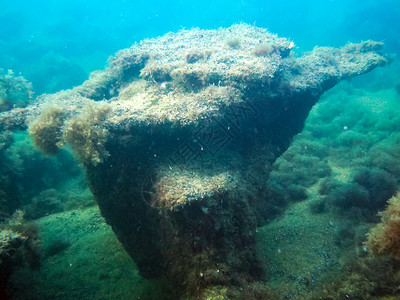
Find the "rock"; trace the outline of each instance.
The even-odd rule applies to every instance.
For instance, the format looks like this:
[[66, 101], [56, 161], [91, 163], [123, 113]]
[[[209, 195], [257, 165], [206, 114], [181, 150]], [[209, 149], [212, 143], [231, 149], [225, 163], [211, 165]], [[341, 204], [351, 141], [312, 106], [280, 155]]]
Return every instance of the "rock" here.
[[[89, 184], [104, 217], [137, 265], [143, 277], [163, 279], [172, 285], [177, 297], [184, 295], [200, 298], [219, 286], [238, 290], [258, 280], [263, 273], [256, 254], [254, 237], [257, 225], [275, 209], [267, 196], [266, 182], [271, 164], [287, 149], [293, 136], [300, 131], [309, 112], [322, 93], [340, 81], [369, 71], [386, 63], [386, 58], [380, 54], [382, 44], [371, 41], [347, 45], [340, 49], [320, 47], [298, 58], [293, 55], [294, 43], [271, 34], [261, 28], [242, 24], [219, 30], [184, 30], [155, 39], [146, 40], [120, 52], [110, 59], [109, 67], [102, 71], [93, 72], [84, 84], [74, 89], [40, 97], [37, 104], [25, 108], [22, 118], [19, 110], [2, 113], [0, 123], [22, 128], [25, 124], [24, 115], [35, 124], [35, 130], [31, 130], [32, 136], [56, 136], [55, 142], [43, 141], [39, 143], [52, 148], [70, 144], [85, 165]], [[62, 120], [55, 118], [53, 123], [46, 118], [47, 126], [39, 126], [40, 115], [59, 106], [64, 112]], [[48, 128], [53, 128], [57, 135], [48, 134]], [[37, 128], [47, 130], [43, 135]]]

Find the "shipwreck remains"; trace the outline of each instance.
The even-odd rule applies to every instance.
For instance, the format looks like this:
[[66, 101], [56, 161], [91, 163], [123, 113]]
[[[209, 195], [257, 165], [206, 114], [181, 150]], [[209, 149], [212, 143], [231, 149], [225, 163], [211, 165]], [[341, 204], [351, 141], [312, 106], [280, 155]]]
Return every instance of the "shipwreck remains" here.
[[103, 215], [145, 278], [157, 278], [168, 282], [178, 296], [186, 295], [194, 298], [235, 297], [268, 271], [261, 269], [255, 250], [255, 234], [257, 226], [281, 207], [268, 192], [266, 184], [271, 164], [287, 149], [293, 136], [300, 131], [310, 110], [323, 92], [332, 87], [341, 80], [365, 73], [387, 62], [380, 52], [383, 44], [371, 41], [347, 45], [340, 49], [319, 47], [300, 57], [293, 56], [294, 43], [271, 34], [261, 28], [240, 24], [225, 29], [211, 30], [192, 29], [168, 34], [159, 38], [146, 40], [120, 52], [110, 59], [109, 65], [105, 70], [93, 72], [87, 81], [74, 89], [40, 97], [35, 104], [3, 113], [0, 118], [2, 127], [7, 129], [28, 128], [37, 146], [47, 153], [53, 154], [66, 144], [72, 147], [85, 167], [88, 182]]

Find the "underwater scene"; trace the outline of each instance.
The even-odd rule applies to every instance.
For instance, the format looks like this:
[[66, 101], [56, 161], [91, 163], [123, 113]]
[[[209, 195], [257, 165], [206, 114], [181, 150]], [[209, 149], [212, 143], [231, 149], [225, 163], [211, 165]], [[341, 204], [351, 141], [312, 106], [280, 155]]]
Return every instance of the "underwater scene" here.
[[397, 0], [261, 1], [257, 0], [177, 1], [90, 0], [40, 1], [15, 0], [0, 3], [0, 300], [77, 299], [113, 300], [148, 299], [172, 300], [271, 299], [400, 299], [400, 4]]

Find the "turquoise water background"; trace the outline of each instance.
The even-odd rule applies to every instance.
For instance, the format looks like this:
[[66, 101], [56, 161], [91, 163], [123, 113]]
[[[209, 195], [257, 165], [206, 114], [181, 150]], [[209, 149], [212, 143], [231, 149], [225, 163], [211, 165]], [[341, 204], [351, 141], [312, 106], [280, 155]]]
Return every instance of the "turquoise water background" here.
[[[0, 69], [10, 69], [32, 82], [34, 91], [33, 104], [41, 93], [51, 93], [81, 85], [93, 70], [103, 70], [110, 56], [146, 38], [156, 38], [168, 32], [191, 28], [216, 29], [243, 22], [265, 28], [281, 37], [290, 39], [296, 44], [295, 55], [299, 56], [317, 46], [341, 47], [347, 43], [371, 39], [385, 43], [385, 51], [393, 62], [368, 74], [343, 82], [324, 94], [310, 113], [303, 131], [294, 138], [291, 146], [274, 165], [268, 184], [274, 189], [279, 217], [257, 230], [257, 249], [268, 275], [261, 284], [286, 299], [310, 299], [312, 294], [344, 295], [350, 290], [357, 299], [389, 299], [385, 298], [367, 298], [377, 291], [384, 297], [398, 293], [400, 284], [400, 260], [366, 258], [363, 242], [369, 229], [380, 221], [375, 215], [386, 207], [386, 202], [399, 187], [400, 179], [400, 62], [400, 0], [283, 0], [279, 1], [233, 0], [178, 1], [132, 0], [46, 0], [38, 1], [18, 0], [10, 1], [0, 0]], [[159, 295], [169, 295], [155, 283], [142, 279], [135, 265], [102, 217], [85, 180], [84, 169], [68, 147], [53, 157], [45, 155], [34, 146], [32, 137], [25, 131], [0, 133], [0, 153], [4, 154], [0, 162], [0, 195], [4, 189], [10, 215], [17, 209], [22, 209], [27, 220], [33, 220], [40, 230], [40, 241], [37, 245], [39, 270], [26, 266], [16, 269], [7, 292], [13, 300], [25, 299], [164, 299]]]
[[224, 0], [210, 1], [131, 1], [127, 0], [79, 1], [75, 0], [61, 1], [50, 0], [37, 2], [24, 0], [4, 1], [0, 2], [0, 66], [5, 69], [11, 69], [25, 77], [32, 82], [36, 93], [53, 92], [81, 84], [92, 70], [103, 68], [108, 57], [142, 39], [155, 37], [184, 28], [189, 29], [195, 27], [210, 29], [229, 26], [234, 23], [244, 22], [266, 28], [280, 36], [292, 39], [299, 48], [296, 52], [311, 50], [315, 45], [324, 46], [340, 46], [349, 41], [354, 42], [370, 39], [385, 42], [387, 51], [391, 53], [400, 52], [400, 6], [398, 0], [362, 0], [282, 1], [228, 1]]

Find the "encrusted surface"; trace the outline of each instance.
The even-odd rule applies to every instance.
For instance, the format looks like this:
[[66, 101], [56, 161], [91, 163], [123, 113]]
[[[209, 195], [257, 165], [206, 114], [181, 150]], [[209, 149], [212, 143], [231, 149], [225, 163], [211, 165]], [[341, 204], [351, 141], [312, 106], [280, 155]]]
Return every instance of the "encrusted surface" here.
[[[271, 35], [264, 29], [242, 24], [219, 30], [186, 30], [145, 41], [117, 53], [106, 70], [93, 72], [84, 84], [72, 90], [41, 96], [36, 103], [24, 109], [3, 113], [0, 117], [0, 126], [7, 128], [24, 128], [30, 122], [30, 132], [43, 150], [52, 153], [65, 144], [70, 144], [85, 165], [89, 184], [102, 213], [127, 251], [134, 259], [142, 275], [148, 278], [161, 278], [171, 282], [177, 292], [177, 298], [183, 295], [201, 298], [214, 288], [235, 285], [238, 290], [259, 279], [262, 273], [255, 249], [255, 233], [258, 215], [277, 210], [266, 200], [266, 184], [271, 164], [287, 149], [293, 136], [301, 130], [308, 113], [321, 94], [342, 79], [359, 75], [385, 63], [385, 58], [379, 53], [383, 44], [370, 41], [359, 44], [350, 44], [340, 49], [318, 48], [297, 59], [293, 54], [294, 42]], [[62, 118], [57, 116], [62, 107]]]
[[[370, 41], [359, 44], [350, 44], [340, 49], [323, 47], [317, 48], [300, 58], [296, 58], [291, 54], [295, 43], [268, 33], [265, 29], [241, 24], [224, 29], [212, 30], [194, 29], [171, 33], [159, 38], [146, 40], [120, 52], [110, 59], [110, 66], [102, 71], [95, 71], [83, 85], [74, 89], [40, 97], [38, 103], [28, 108], [25, 112], [27, 116], [40, 114], [47, 104], [62, 105], [71, 117], [79, 113], [84, 105], [96, 105], [92, 100], [109, 102], [114, 111], [105, 122], [110, 126], [138, 122], [153, 123], [174, 122], [189, 124], [210, 116], [223, 116], [227, 108], [234, 103], [249, 100], [249, 93], [262, 97], [278, 97], [292, 95], [309, 90], [323, 90], [332, 86], [341, 79], [364, 73], [377, 66], [385, 63], [385, 58], [379, 54], [383, 44]], [[21, 128], [25, 125], [20, 109], [0, 116], [1, 123], [11, 123], [10, 118], [15, 115], [14, 123], [20, 123]]]
[[[168, 209], [179, 209], [186, 205], [192, 201], [199, 201], [211, 199], [221, 194], [229, 192], [233, 192], [238, 188], [239, 180], [236, 176], [227, 172], [211, 175], [196, 171], [183, 169], [179, 170], [166, 170], [158, 175], [156, 186], [156, 195], [153, 205]], [[202, 212], [207, 213], [208, 209], [204, 207]]]

